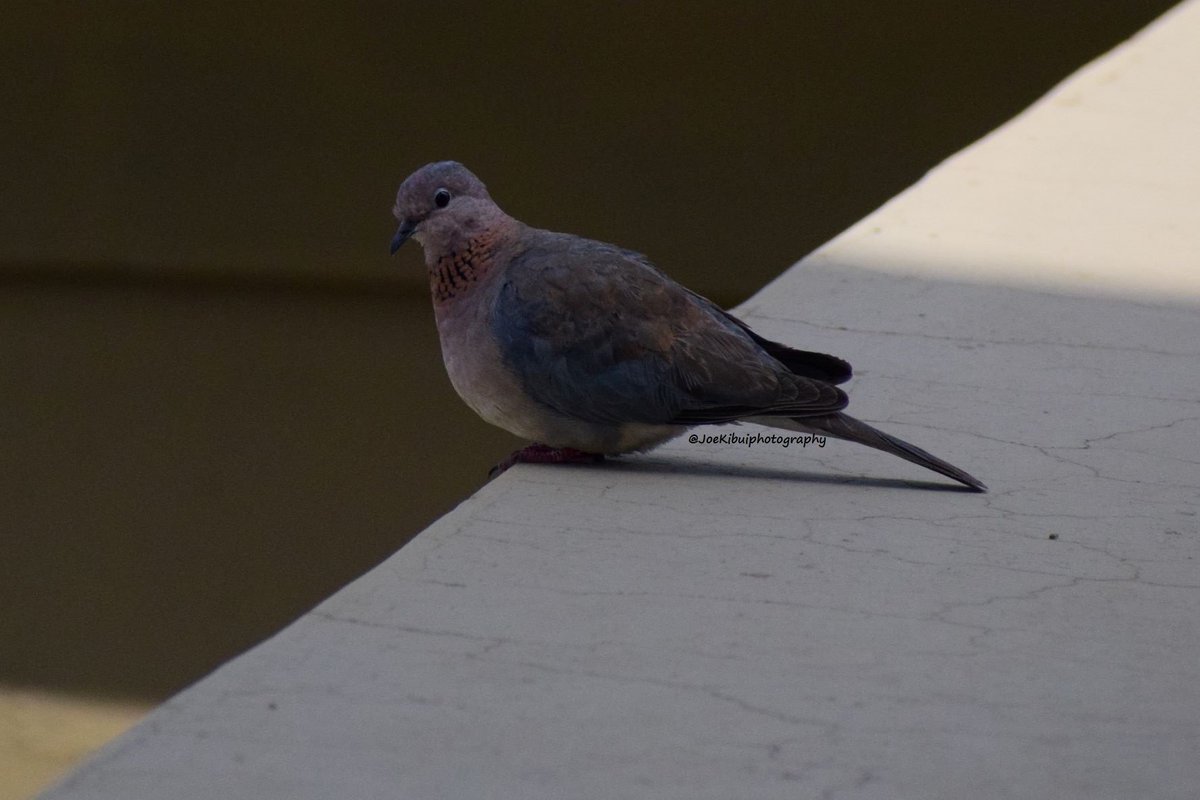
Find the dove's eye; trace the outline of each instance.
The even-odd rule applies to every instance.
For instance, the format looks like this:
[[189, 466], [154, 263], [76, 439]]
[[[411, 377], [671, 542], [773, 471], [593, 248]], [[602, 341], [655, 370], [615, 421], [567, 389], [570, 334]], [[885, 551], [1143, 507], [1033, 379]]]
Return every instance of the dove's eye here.
[[445, 208], [451, 199], [451, 193], [448, 189], [440, 188], [436, 190], [434, 197], [434, 203], [439, 208]]

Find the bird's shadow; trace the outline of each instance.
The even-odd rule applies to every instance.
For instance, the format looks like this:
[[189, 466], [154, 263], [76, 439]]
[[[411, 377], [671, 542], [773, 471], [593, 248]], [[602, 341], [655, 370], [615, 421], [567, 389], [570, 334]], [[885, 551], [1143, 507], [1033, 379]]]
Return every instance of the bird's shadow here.
[[714, 462], [672, 459], [659, 456], [634, 456], [630, 457], [609, 457], [602, 463], [583, 467], [598, 470], [610, 470], [628, 474], [688, 474], [706, 477], [727, 479], [776, 480], [816, 484], [915, 489], [933, 491], [978, 494], [976, 490], [969, 487], [950, 483], [914, 480], [840, 475], [755, 466], [733, 465]]

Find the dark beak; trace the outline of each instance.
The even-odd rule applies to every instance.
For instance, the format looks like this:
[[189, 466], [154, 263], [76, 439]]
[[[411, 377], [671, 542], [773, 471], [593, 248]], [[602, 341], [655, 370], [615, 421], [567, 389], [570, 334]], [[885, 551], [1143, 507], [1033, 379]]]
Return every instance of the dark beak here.
[[400, 225], [390, 243], [390, 253], [394, 255], [401, 246], [411, 237], [414, 232], [417, 224], [406, 220]]

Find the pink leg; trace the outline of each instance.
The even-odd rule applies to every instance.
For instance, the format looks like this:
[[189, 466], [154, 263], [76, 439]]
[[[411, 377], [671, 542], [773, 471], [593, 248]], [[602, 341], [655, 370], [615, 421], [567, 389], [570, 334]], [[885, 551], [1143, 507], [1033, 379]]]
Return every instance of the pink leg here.
[[604, 454], [591, 453], [571, 448], [555, 448], [540, 444], [533, 444], [514, 452], [494, 467], [489, 474], [493, 477], [503, 472], [516, 463], [598, 463], [604, 460]]

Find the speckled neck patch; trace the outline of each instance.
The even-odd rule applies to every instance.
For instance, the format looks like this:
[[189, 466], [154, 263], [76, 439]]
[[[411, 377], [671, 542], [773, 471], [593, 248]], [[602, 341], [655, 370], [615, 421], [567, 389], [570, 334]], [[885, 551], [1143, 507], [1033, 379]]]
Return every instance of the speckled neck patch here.
[[483, 277], [492, 266], [496, 239], [494, 235], [483, 234], [467, 240], [464, 246], [439, 259], [434, 268], [429, 272], [431, 290], [435, 304], [442, 304], [467, 291], [471, 285]]

